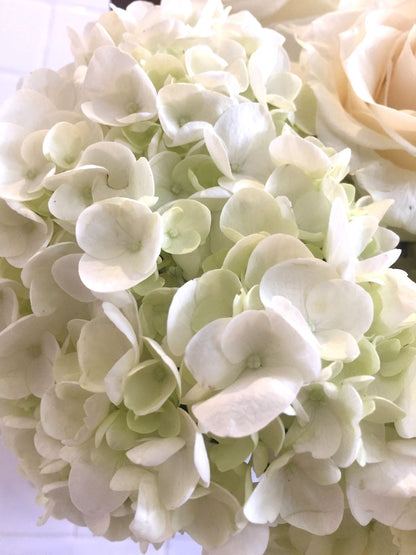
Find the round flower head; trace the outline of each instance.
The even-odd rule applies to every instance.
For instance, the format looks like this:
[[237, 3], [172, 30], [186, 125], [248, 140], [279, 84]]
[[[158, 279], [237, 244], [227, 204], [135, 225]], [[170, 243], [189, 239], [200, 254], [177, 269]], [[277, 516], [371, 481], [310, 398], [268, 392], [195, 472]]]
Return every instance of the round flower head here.
[[[283, 35], [262, 26], [251, 13], [234, 9], [251, 2], [233, 2], [233, 11], [216, 0], [162, 0], [160, 7], [136, 0], [125, 11], [115, 7], [79, 35], [70, 31], [75, 62], [59, 71], [38, 70], [22, 80], [20, 89], [0, 110], [0, 426], [4, 441], [18, 454], [20, 468], [36, 488], [47, 517], [65, 518], [113, 541], [132, 538], [144, 552], [185, 531], [202, 547], [204, 555], [275, 555], [279, 553], [393, 553], [412, 545], [416, 528], [415, 481], [416, 286], [403, 270], [390, 268], [399, 256], [398, 235], [382, 225], [395, 205], [361, 181], [372, 195], [358, 199], [349, 173], [351, 149], [334, 150], [331, 133], [322, 133], [325, 110], [318, 108], [318, 137], [314, 137], [314, 111], [311, 93], [290, 61]], [[393, 33], [396, 74], [413, 38], [403, 15], [411, 4], [402, 1], [397, 12], [380, 10], [365, 20], [369, 32]], [[280, 2], [254, 6], [260, 18], [308, 21], [312, 17], [335, 8], [336, 2]], [[358, 139], [384, 135], [376, 154], [396, 165], [404, 141], [383, 122], [362, 118], [378, 128], [353, 135]], [[329, 14], [338, 25], [320, 36], [320, 46], [345, 26], [363, 30], [360, 10]], [[366, 45], [365, 38], [335, 75], [351, 71], [361, 94], [364, 85], [353, 68]], [[336, 39], [354, 48], [355, 31]], [[387, 101], [393, 100], [397, 75], [392, 73]]]

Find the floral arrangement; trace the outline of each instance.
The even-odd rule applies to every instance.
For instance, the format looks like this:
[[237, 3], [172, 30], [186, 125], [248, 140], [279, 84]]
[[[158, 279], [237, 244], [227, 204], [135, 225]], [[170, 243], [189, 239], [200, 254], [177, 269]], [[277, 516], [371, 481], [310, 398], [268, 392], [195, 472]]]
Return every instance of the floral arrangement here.
[[265, 27], [251, 13], [223, 6], [219, 0], [163, 0], [160, 7], [139, 0], [124, 10], [116, 8], [88, 26], [81, 37], [71, 30], [74, 63], [55, 72], [41, 68], [22, 79], [18, 92], [0, 108], [0, 421], [3, 441], [18, 454], [21, 471], [38, 490], [37, 501], [45, 507], [43, 520], [65, 518], [113, 541], [130, 537], [145, 551], [184, 531], [202, 546], [203, 555], [411, 554], [416, 542], [416, 285], [403, 270], [391, 267], [399, 259], [398, 239], [413, 237], [416, 219], [412, 217], [416, 196], [413, 95], [415, 14], [412, 2], [356, 3], [353, 11], [336, 2], [280, 2], [285, 22], [276, 16], [275, 24], [300, 45], [290, 60], [281, 34], [273, 28], [276, 2], [264, 4]]

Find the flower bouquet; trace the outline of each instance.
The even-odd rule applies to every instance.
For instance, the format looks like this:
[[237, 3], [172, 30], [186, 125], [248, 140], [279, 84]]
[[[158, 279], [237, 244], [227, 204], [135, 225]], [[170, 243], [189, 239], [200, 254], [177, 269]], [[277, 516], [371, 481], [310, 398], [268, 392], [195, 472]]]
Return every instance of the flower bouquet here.
[[[366, 554], [413, 554], [416, 537], [416, 286], [404, 270], [391, 267], [400, 256], [399, 238], [414, 237], [416, 195], [414, 101], [397, 83], [414, 51], [413, 6], [408, 0], [347, 10], [337, 2], [315, 3], [315, 10], [290, 15], [292, 2], [280, 2], [284, 21], [266, 4], [267, 24], [282, 31], [263, 26], [249, 11], [225, 8], [219, 0], [162, 0], [161, 7], [139, 1], [122, 10], [115, 7], [79, 35], [70, 30], [74, 62], [57, 72], [40, 68], [21, 80], [19, 90], [0, 109], [0, 419], [3, 442], [17, 453], [20, 470], [38, 490], [37, 501], [45, 508], [41, 521], [65, 518], [115, 542], [130, 537], [145, 551], [184, 531], [200, 544], [205, 555]], [[291, 55], [285, 50], [283, 32], [289, 40]]]

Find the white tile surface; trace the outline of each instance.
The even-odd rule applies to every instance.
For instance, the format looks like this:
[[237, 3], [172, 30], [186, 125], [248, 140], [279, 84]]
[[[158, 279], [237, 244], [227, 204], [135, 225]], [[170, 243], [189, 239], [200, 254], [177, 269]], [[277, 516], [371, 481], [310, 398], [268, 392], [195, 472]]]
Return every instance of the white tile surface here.
[[26, 0], [18, 0], [12, 1], [0, 0], [0, 9], [1, 38], [0, 59], [0, 67], [4, 69], [11, 69], [16, 72], [26, 72], [42, 64], [48, 37], [47, 33], [53, 8], [45, 2]]
[[[108, 0], [0, 0], [0, 103], [13, 94], [19, 78], [34, 69], [44, 66], [56, 69], [72, 61], [72, 57], [66, 31], [68, 24], [80, 32], [88, 21], [95, 20], [108, 8]], [[94, 537], [86, 529], [78, 528], [66, 521], [49, 520], [45, 525], [39, 527], [35, 524], [42, 513], [42, 508], [35, 504], [36, 491], [17, 473], [16, 457], [2, 446], [0, 440], [0, 555], [141, 555], [138, 545], [130, 541], [113, 543], [103, 539]], [[158, 551], [150, 547], [147, 555], [200, 555], [202, 549], [187, 536], [178, 535]]]
[[57, 69], [72, 61], [72, 56], [66, 30], [68, 25], [81, 32], [87, 22], [98, 19], [99, 15], [108, 9], [109, 0], [0, 0], [0, 103], [13, 93], [16, 87], [19, 77], [39, 67], [49, 67], [53, 69]]

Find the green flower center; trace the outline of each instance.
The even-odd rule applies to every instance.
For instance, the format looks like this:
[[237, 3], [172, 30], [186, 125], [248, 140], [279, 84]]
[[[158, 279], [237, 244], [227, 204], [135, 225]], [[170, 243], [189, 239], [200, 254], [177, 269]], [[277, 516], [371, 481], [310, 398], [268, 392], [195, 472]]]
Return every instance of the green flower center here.
[[27, 179], [32, 180], [36, 178], [38, 174], [38, 172], [36, 170], [32, 169], [28, 169], [26, 173], [26, 175]]
[[130, 114], [137, 113], [139, 110], [139, 105], [137, 102], [131, 101], [133, 102], [129, 102], [126, 106], [126, 111]]
[[177, 228], [173, 228], [168, 231], [168, 236], [172, 239], [174, 239], [178, 237], [179, 236], [179, 232]]
[[75, 156], [69, 155], [68, 155], [64, 157], [64, 162], [69, 165], [70, 165], [74, 163], [76, 159]]
[[129, 249], [132, 252], [139, 252], [142, 247], [142, 241], [138, 239], [137, 239], [130, 244]]
[[247, 360], [247, 367], [254, 370], [259, 368], [262, 366], [262, 362], [260, 356], [257, 354], [253, 354], [249, 356]]

